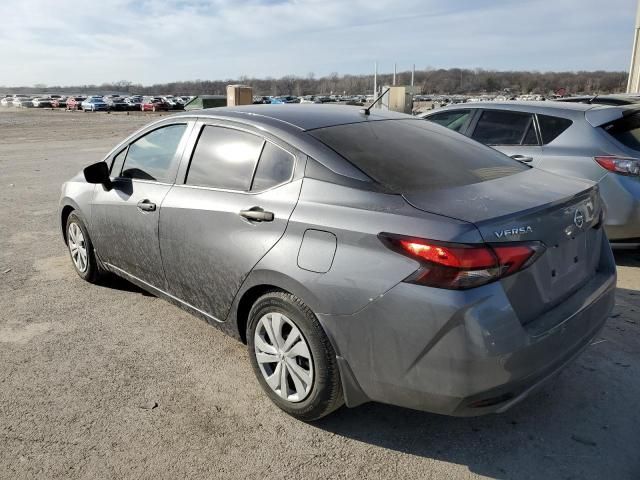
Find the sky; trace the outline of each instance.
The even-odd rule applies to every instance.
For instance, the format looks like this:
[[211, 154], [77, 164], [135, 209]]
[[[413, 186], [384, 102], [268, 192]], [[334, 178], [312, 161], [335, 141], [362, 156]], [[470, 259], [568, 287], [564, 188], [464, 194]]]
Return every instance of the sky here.
[[11, 12], [0, 28], [0, 85], [10, 86], [99, 84], [124, 80], [147, 85], [172, 81], [204, 79], [236, 79], [242, 76], [255, 77], [307, 76], [312, 72], [317, 78], [334, 72], [355, 74], [370, 73], [376, 60], [381, 72], [392, 72], [396, 62], [399, 71], [412, 69], [461, 67], [505, 70], [565, 71], [570, 70], [629, 70], [637, 0], [340, 0], [2, 0], [4, 13]]

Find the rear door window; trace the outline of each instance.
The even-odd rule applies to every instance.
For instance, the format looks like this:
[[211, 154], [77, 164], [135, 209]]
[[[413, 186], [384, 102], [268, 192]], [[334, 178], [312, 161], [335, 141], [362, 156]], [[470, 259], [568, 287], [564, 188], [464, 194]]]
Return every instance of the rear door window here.
[[497, 110], [484, 110], [471, 136], [474, 139], [486, 145], [529, 145], [536, 144], [533, 115], [528, 113]]
[[540, 127], [543, 145], [546, 145], [550, 143], [554, 140], [571, 126], [573, 122], [571, 120], [564, 118], [547, 115], [538, 114], [538, 120]]
[[493, 149], [425, 121], [417, 120], [393, 120], [369, 121], [323, 128], [308, 132], [327, 145], [380, 184], [395, 192], [405, 193], [478, 183], [519, 173], [530, 168]]
[[176, 165], [175, 158], [180, 142], [186, 129], [186, 124], [177, 124], [162, 127], [152, 131], [130, 144], [122, 171], [122, 177], [163, 182], [174, 182]]
[[263, 138], [250, 133], [225, 127], [205, 126], [200, 135], [191, 160], [185, 183], [191, 185], [210, 187], [229, 190], [249, 191], [255, 168], [263, 148], [264, 142]]
[[640, 150], [640, 113], [633, 113], [611, 123], [607, 124], [602, 127], [607, 133], [624, 145], [635, 150]]
[[426, 120], [436, 123], [458, 132], [462, 132], [467, 125], [471, 116], [471, 110], [452, 110], [448, 111], [445, 111], [426, 117]]

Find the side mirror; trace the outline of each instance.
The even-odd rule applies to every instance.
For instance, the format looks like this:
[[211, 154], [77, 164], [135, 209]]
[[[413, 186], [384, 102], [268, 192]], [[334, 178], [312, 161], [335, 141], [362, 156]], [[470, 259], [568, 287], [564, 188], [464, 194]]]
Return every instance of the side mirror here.
[[105, 162], [99, 162], [84, 168], [83, 172], [85, 179], [88, 183], [95, 184], [102, 184], [109, 191], [112, 187], [112, 183], [110, 179], [109, 172], [109, 168]]

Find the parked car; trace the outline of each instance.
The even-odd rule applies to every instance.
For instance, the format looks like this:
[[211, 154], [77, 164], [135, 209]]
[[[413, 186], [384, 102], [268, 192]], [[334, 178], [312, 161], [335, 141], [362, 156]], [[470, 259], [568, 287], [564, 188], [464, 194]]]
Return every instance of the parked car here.
[[184, 109], [184, 105], [183, 101], [179, 97], [175, 97], [173, 95], [169, 95], [165, 96], [159, 97], [166, 103], [170, 110], [182, 110]]
[[349, 406], [376, 401], [452, 415], [475, 415], [506, 410], [565, 366], [592, 342], [614, 306], [616, 277], [614, 259], [602, 225], [602, 206], [595, 183], [559, 176], [519, 162], [435, 124], [393, 112], [362, 112], [358, 107], [303, 105], [251, 105], [178, 114], [156, 121], [122, 141], [100, 162], [88, 167], [62, 186], [59, 220], [74, 268], [81, 278], [94, 283], [104, 271], [115, 273], [203, 318], [247, 343], [250, 360], [261, 387], [277, 406], [303, 421], [321, 418], [345, 403]]
[[558, 98], [553, 101], [556, 101], [574, 103], [579, 103], [607, 105], [613, 105], [615, 106], [640, 104], [640, 96], [631, 94], [624, 95], [622, 94], [612, 94], [610, 95], [601, 95], [579, 96]]
[[69, 110], [77, 110], [82, 109], [81, 103], [82, 104], [86, 99], [86, 97], [82, 96], [71, 96], [67, 98], [66, 103], [66, 109]]
[[32, 100], [33, 106], [34, 107], [39, 108], [52, 107], [51, 98], [47, 97], [37, 97]]
[[7, 97], [5, 97], [0, 100], [0, 106], [7, 107], [12, 106], [13, 98], [14, 97], [9, 96]]
[[160, 97], [144, 97], [144, 98], [141, 104], [141, 111], [166, 111], [170, 110], [170, 106]]
[[128, 97], [124, 99], [124, 101], [127, 105], [127, 110], [141, 110], [142, 98], [143, 97], [135, 97], [131, 96], [133, 97]]
[[16, 107], [31, 108], [33, 107], [33, 103], [31, 98], [24, 96], [17, 96], [13, 98], [12, 104]]
[[119, 111], [125, 111], [130, 108], [129, 104], [126, 102], [124, 98], [118, 97], [109, 96], [104, 98], [104, 102], [108, 105], [110, 110]]
[[558, 102], [506, 102], [476, 103], [458, 107], [447, 107], [422, 116], [426, 119], [450, 128], [530, 165], [562, 175], [586, 179], [599, 183], [606, 210], [605, 226], [609, 237], [616, 246], [640, 247], [640, 159], [640, 105], [633, 108]]
[[51, 97], [51, 106], [54, 108], [66, 108], [67, 106], [67, 97], [63, 96], [60, 96], [55, 98]]
[[85, 100], [81, 103], [81, 107], [83, 111], [93, 111], [91, 112], [100, 111], [109, 111], [109, 105], [100, 97], [93, 96]]

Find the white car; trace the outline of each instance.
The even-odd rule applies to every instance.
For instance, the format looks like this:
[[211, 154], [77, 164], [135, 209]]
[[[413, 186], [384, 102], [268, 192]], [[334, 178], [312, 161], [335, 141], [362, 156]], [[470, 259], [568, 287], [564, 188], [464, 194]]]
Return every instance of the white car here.
[[18, 107], [33, 107], [32, 99], [24, 96], [18, 96], [14, 98], [12, 102], [13, 106]]
[[32, 100], [33, 107], [51, 107], [51, 98], [47, 97], [37, 97]]

